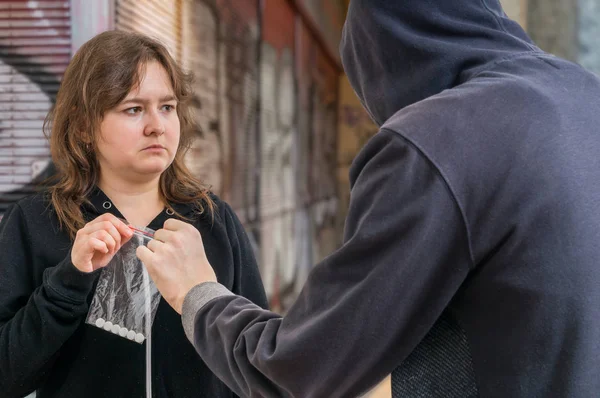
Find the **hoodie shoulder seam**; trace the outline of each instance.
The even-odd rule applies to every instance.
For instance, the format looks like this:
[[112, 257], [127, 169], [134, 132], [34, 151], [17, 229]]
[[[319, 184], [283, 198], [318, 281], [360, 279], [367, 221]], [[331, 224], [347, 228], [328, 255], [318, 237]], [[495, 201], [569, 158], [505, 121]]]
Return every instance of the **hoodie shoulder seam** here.
[[426, 161], [432, 165], [432, 167], [442, 179], [447, 187], [451, 197], [458, 209], [460, 214], [461, 220], [465, 229], [467, 241], [467, 249], [469, 254], [470, 268], [471, 270], [475, 269], [475, 264], [471, 241], [471, 233], [464, 209], [455, 192], [449, 180], [442, 171], [435, 161], [429, 157], [421, 147], [400, 131], [392, 130], [386, 127], [382, 127], [380, 131], [387, 131], [401, 138], [417, 151]]
[[472, 75], [467, 80], [475, 79], [484, 73], [494, 70], [494, 68], [499, 66], [505, 63], [513, 61], [513, 60], [525, 57], [535, 57], [539, 58], [547, 55], [538, 51], [530, 50], [526, 51], [520, 52], [503, 57], [492, 62], [485, 67], [478, 70]]
[[486, 1], [487, 0], [481, 0], [481, 2], [483, 6], [493, 17], [496, 21], [499, 27], [503, 32], [508, 33], [504, 25], [498, 15], [491, 10]]

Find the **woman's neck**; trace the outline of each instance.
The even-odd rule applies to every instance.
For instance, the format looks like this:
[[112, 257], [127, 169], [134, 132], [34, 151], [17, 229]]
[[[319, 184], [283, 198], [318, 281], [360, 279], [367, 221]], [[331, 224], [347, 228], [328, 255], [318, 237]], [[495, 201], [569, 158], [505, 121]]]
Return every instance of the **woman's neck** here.
[[110, 199], [113, 204], [130, 223], [139, 227], [145, 227], [164, 209], [165, 205], [164, 201], [161, 197], [159, 189], [159, 179], [142, 184], [132, 184], [128, 182], [116, 181], [110, 181], [100, 178], [98, 186]]

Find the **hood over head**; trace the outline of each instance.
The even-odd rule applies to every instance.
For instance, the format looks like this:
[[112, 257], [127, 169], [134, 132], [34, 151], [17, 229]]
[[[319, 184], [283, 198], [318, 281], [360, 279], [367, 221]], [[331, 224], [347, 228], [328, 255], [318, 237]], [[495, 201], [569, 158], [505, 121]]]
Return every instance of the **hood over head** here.
[[507, 17], [498, 0], [351, 0], [343, 32], [340, 50], [343, 66], [351, 84], [373, 120], [380, 125], [400, 109], [460, 84], [492, 62], [524, 52], [540, 51], [517, 23]]

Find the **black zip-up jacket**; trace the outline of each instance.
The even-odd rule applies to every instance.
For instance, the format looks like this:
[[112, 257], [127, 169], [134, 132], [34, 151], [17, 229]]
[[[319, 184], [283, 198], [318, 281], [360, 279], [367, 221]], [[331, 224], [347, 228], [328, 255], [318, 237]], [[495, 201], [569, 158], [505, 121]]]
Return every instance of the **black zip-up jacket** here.
[[[72, 241], [66, 232], [59, 230], [57, 218], [44, 192], [19, 201], [8, 210], [0, 225], [0, 398], [21, 397], [37, 389], [37, 398], [63, 397], [68, 398], [145, 397], [145, 343], [139, 344], [84, 323], [100, 270], [89, 274], [78, 271], [69, 260]], [[161, 299], [154, 321], [152, 335], [152, 382], [153, 396], [166, 398], [203, 397], [210, 398], [235, 396], [202, 362], [185, 336], [179, 315]], [[201, 233], [208, 256], [214, 267], [218, 280], [233, 291], [266, 308], [267, 302], [252, 248], [240, 222], [227, 204], [213, 196], [216, 203], [215, 216], [194, 216], [193, 205], [172, 204], [182, 216], [194, 217], [194, 224]], [[108, 210], [110, 199], [97, 189], [90, 198], [92, 206], [83, 205], [85, 217], [88, 222], [107, 211], [119, 217], [123, 217], [112, 204]], [[159, 230], [169, 216], [164, 210], [147, 227]]]

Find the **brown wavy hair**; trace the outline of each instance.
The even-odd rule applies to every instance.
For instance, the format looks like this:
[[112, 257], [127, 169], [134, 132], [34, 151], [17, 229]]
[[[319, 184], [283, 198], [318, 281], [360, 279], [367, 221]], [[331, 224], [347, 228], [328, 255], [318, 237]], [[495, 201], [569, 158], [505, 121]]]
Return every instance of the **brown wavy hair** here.
[[116, 106], [134, 89], [140, 84], [147, 62], [158, 61], [169, 75], [174, 93], [178, 101], [177, 112], [181, 128], [181, 138], [174, 161], [160, 176], [160, 195], [170, 209], [175, 211], [168, 203], [195, 203], [199, 213], [207, 212], [212, 214], [215, 206], [206, 187], [191, 174], [184, 163], [184, 156], [190, 146], [193, 133], [198, 130], [190, 105], [192, 75], [183, 71], [160, 42], [141, 34], [121, 31], [107, 31], [96, 36], [84, 44], [73, 57], [66, 70], [54, 104], [44, 122], [44, 132], [49, 139], [52, 159], [57, 169], [57, 175], [49, 190], [51, 202], [60, 222], [61, 228], [66, 228], [72, 238], [85, 223], [81, 205], [88, 201], [88, 196], [98, 183], [100, 168], [96, 153], [96, 138], [99, 133], [99, 127], [105, 113]]

